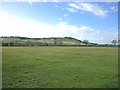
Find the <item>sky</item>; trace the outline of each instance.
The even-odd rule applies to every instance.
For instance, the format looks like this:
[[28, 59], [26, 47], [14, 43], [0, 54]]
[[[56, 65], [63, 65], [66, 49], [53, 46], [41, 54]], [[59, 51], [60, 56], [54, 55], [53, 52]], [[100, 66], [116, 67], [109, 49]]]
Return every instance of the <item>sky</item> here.
[[0, 2], [0, 27], [1, 33], [0, 31], [0, 36], [19, 36], [35, 38], [50, 37], [67, 37], [65, 36], [76, 38], [80, 40], [85, 40], [86, 38], [90, 42], [96, 43], [105, 44], [105, 43], [110, 44], [112, 40], [116, 39], [117, 41], [118, 37], [118, 3], [116, 2]]

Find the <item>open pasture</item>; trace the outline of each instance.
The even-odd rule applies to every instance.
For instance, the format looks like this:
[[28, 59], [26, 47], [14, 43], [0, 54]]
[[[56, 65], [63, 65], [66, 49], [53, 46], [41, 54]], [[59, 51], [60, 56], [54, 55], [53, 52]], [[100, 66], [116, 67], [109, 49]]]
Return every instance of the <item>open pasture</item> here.
[[118, 52], [117, 48], [113, 47], [3, 47], [2, 50], [2, 65], [3, 69], [2, 74], [2, 82], [3, 88], [117, 88], [118, 86]]

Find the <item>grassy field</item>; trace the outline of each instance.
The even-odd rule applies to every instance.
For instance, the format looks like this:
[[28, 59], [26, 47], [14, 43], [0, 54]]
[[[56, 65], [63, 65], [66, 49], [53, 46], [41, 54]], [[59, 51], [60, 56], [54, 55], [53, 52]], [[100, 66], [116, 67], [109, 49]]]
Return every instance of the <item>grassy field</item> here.
[[2, 48], [3, 70], [2, 76], [3, 80], [3, 88], [117, 88], [118, 86], [118, 52], [117, 48], [111, 47], [4, 47]]

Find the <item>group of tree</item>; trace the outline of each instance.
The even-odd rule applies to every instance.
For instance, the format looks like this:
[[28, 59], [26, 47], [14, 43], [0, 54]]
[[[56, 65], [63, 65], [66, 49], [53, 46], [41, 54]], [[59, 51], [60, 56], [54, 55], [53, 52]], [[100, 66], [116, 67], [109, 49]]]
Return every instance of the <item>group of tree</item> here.
[[89, 44], [93, 45], [95, 45], [86, 41], [87, 40], [83, 41], [79, 40], [75, 38], [69, 37], [57, 37], [43, 38], [31, 38], [25, 37], [13, 36], [7, 37], [9, 36], [6, 36], [2, 37], [2, 46], [84, 46]]
[[112, 45], [116, 46], [119, 45], [120, 41], [120, 40], [116, 41], [118, 40], [112, 40]]
[[[2, 38], [2, 46], [94, 46], [98, 47], [100, 46], [104, 47], [109, 46], [117, 46], [117, 42], [118, 44], [117, 40], [112, 40], [112, 44], [111, 45], [109, 44], [104, 44], [100, 45], [102, 44], [92, 43], [87, 40], [84, 40], [82, 41], [75, 38], [69, 37], [57, 37], [43, 38], [31, 38], [25, 37], [13, 36], [7, 37], [9, 36], [5, 36], [3, 37]], [[76, 44], [71, 44], [65, 43], [63, 43], [67, 41], [70, 41], [71, 42]], [[52, 40], [52, 44], [51, 42]], [[75, 43], [76, 42], [78, 43]]]

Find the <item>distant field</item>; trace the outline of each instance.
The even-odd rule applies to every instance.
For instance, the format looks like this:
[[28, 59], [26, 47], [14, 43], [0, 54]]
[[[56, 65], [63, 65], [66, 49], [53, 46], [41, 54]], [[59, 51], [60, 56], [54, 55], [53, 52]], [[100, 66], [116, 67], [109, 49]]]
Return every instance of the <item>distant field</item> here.
[[2, 81], [3, 88], [117, 88], [118, 86], [118, 52], [117, 48], [113, 47], [3, 47], [2, 49], [3, 69], [2, 77], [3, 79], [3, 83]]

